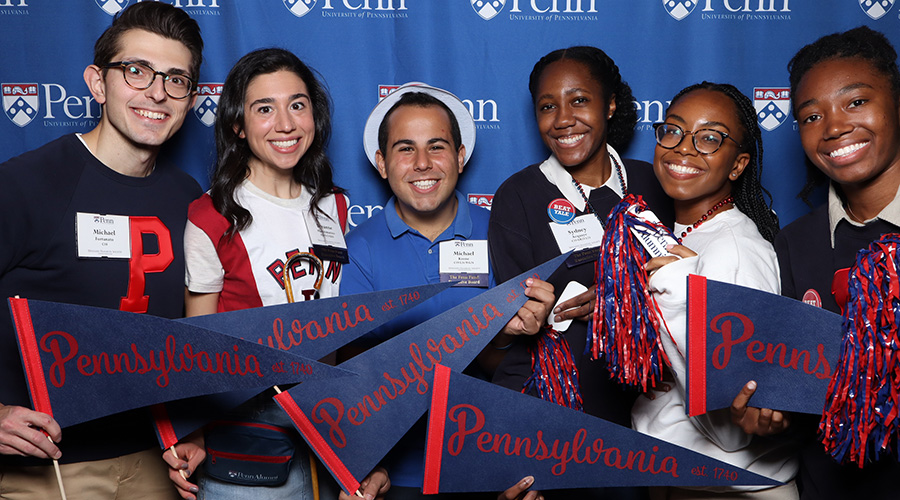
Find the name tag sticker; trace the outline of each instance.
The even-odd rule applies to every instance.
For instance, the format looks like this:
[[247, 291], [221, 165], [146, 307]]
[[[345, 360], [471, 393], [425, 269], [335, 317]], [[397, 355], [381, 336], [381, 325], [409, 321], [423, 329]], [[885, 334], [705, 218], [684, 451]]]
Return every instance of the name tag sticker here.
[[323, 260], [344, 263], [349, 263], [348, 252], [342, 231], [338, 222], [325, 217], [318, 217], [318, 226], [314, 216], [307, 212], [305, 216], [308, 231], [316, 256]]
[[77, 249], [77, 258], [108, 258], [129, 259], [131, 255], [130, 225], [128, 216], [96, 214], [77, 212], [75, 224]]
[[486, 240], [453, 240], [441, 242], [439, 246], [439, 269], [441, 282], [460, 281], [453, 286], [489, 287], [489, 269], [488, 248]]
[[596, 247], [600, 246], [604, 232], [600, 221], [592, 214], [587, 214], [575, 218], [567, 224], [549, 223], [552, 232], [562, 254], [573, 250], [579, 250]]

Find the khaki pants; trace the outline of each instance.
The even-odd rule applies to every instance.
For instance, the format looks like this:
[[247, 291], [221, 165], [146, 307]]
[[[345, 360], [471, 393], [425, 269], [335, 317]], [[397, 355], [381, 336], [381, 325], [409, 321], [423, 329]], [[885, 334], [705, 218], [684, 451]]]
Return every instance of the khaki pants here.
[[[139, 499], [172, 500], [180, 498], [168, 476], [168, 466], [162, 459], [162, 451], [157, 448], [110, 459], [60, 465], [63, 483], [68, 500], [122, 500]], [[0, 498], [12, 500], [55, 500], [61, 498], [54, 468], [51, 464], [46, 466], [22, 467], [6, 467], [0, 470]]]

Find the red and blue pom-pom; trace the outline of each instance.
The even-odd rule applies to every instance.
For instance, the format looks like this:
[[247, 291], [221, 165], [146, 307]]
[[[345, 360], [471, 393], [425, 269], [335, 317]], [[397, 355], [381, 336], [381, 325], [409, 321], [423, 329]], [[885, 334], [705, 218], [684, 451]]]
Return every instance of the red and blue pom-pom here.
[[900, 277], [897, 250], [900, 245], [900, 234], [887, 234], [858, 253], [855, 264], [849, 275], [849, 299], [844, 314], [843, 328], [844, 334], [839, 361], [829, 386], [825, 409], [819, 426], [819, 431], [827, 452], [841, 463], [852, 462], [861, 467], [867, 462], [878, 460], [885, 455], [899, 456], [900, 419], [898, 415], [898, 402], [900, 398], [900, 340], [898, 336], [898, 323], [900, 319]]
[[647, 209], [641, 197], [629, 194], [611, 211], [606, 224], [597, 265], [597, 300], [589, 329], [586, 349], [594, 359], [605, 358], [610, 375], [621, 384], [640, 388], [645, 391], [662, 379], [663, 369], [668, 360], [662, 346], [660, 324], [661, 312], [648, 287], [644, 264], [651, 258], [632, 231], [634, 227], [670, 232], [665, 226], [644, 220], [629, 213], [629, 208], [638, 213]]
[[532, 349], [532, 374], [526, 381], [522, 392], [532, 392], [542, 399], [563, 406], [577, 410], [583, 411], [583, 407], [578, 380], [578, 371], [564, 334], [546, 326], [545, 331], [539, 335]]

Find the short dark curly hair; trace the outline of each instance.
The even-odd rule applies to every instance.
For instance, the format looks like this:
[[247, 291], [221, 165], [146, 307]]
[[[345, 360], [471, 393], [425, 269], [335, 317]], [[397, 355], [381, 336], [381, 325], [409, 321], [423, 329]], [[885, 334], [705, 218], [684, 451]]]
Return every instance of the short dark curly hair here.
[[615, 97], [616, 109], [611, 119], [608, 120], [608, 129], [607, 142], [619, 151], [625, 150], [634, 135], [634, 128], [638, 120], [637, 110], [634, 105], [635, 100], [631, 88], [622, 78], [618, 67], [615, 63], [605, 52], [598, 48], [590, 46], [575, 46], [553, 51], [541, 58], [535, 65], [530, 75], [529, 86], [533, 104], [537, 101], [538, 82], [545, 69], [552, 63], [562, 60], [571, 60], [584, 64], [605, 93], [604, 98], [608, 100], [613, 94]]
[[[881, 33], [864, 26], [861, 26], [847, 31], [824, 36], [800, 49], [790, 61], [788, 66], [791, 95], [795, 96], [801, 79], [817, 64], [835, 59], [850, 58], [862, 59], [868, 62], [890, 82], [893, 99], [900, 105], [900, 71], [897, 64], [897, 52], [887, 38]], [[816, 187], [826, 182], [828, 178], [817, 168], [807, 161], [807, 180], [798, 197], [811, 206], [809, 198]], [[795, 98], [792, 105], [798, 105]]]

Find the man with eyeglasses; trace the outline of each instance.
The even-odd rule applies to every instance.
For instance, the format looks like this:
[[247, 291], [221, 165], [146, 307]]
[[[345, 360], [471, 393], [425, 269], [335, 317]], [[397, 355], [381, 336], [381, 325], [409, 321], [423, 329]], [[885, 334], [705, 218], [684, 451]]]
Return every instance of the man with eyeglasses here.
[[[173, 166], [157, 160], [160, 148], [181, 126], [194, 101], [203, 43], [198, 25], [184, 11], [160, 2], [140, 2], [122, 11], [95, 44], [95, 61], [84, 70], [84, 79], [95, 100], [103, 107], [98, 125], [87, 133], [67, 135], [0, 165], [0, 298], [14, 296], [111, 308], [172, 318], [183, 313], [183, 232], [189, 203], [202, 193], [196, 181]], [[50, 458], [59, 458], [63, 482], [71, 498], [111, 499], [116, 498], [172, 499], [178, 496], [169, 479], [169, 469], [162, 459], [147, 410], [120, 414], [65, 429], [64, 434], [51, 416], [31, 410], [8, 307], [2, 306], [0, 316], [0, 497], [45, 499], [60, 497]]]

